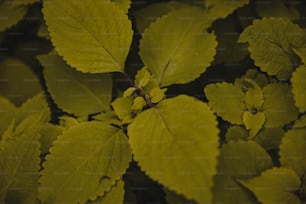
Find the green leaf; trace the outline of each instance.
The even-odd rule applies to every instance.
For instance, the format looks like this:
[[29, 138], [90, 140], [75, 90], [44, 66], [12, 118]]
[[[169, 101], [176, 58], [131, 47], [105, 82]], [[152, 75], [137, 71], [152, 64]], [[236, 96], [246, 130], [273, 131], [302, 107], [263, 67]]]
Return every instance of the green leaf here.
[[115, 183], [119, 179], [126, 169], [131, 159], [131, 152], [129, 147], [127, 138], [122, 131], [112, 126], [103, 124], [98, 122], [84, 122], [65, 131], [54, 143], [54, 146], [50, 149], [51, 154], [46, 157], [47, 161], [43, 164], [44, 168], [40, 181], [41, 185], [39, 191], [39, 197], [43, 203], [83, 203], [89, 199], [94, 200], [99, 196], [103, 196]]
[[4, 60], [0, 62], [0, 95], [4, 96], [14, 103], [15, 105], [19, 106], [29, 98], [32, 97], [42, 91], [42, 87], [41, 86], [38, 78], [32, 71], [30, 67], [29, 67], [21, 61], [13, 58], [9, 58]]
[[165, 92], [168, 90], [166, 89], [167, 88], [161, 89], [159, 87], [155, 87], [157, 88], [154, 88], [150, 91], [149, 96], [152, 103], [157, 103], [164, 99], [166, 97]]
[[282, 166], [295, 170], [299, 176], [302, 176], [306, 171], [306, 136], [305, 138], [306, 133], [306, 129], [304, 128], [302, 129], [293, 129], [287, 132], [285, 136], [282, 141], [282, 143], [280, 146], [280, 152], [279, 150], [280, 159]]
[[300, 58], [304, 65], [306, 64], [306, 50], [305, 45], [302, 45], [302, 47], [299, 46], [298, 48], [292, 48], [295, 54]]
[[[269, 80], [267, 76], [264, 74], [260, 72], [256, 69], [248, 69], [244, 75], [242, 77], [235, 80], [235, 86], [239, 86], [240, 87], [244, 90], [250, 88], [249, 86], [250, 84], [248, 81], [251, 79], [253, 81], [261, 88], [262, 88], [269, 84]], [[250, 86], [253, 87], [255, 86]]]
[[249, 130], [249, 139], [253, 138], [262, 128], [265, 122], [265, 114], [261, 112], [256, 112], [258, 113], [253, 114], [247, 111], [243, 113], [243, 121], [245, 125], [247, 130]]
[[140, 33], [143, 33], [148, 26], [158, 18], [163, 16], [174, 10], [184, 8], [186, 7], [186, 4], [175, 1], [172, 1], [168, 2], [160, 2], [151, 4], [140, 10], [136, 11], [133, 15], [135, 18], [137, 28]]
[[64, 115], [64, 116], [59, 117], [60, 125], [66, 129], [69, 129], [80, 124], [80, 121], [79, 121], [75, 118], [68, 116]]
[[0, 96], [0, 116], [1, 114], [0, 121], [0, 135], [7, 129], [14, 117], [16, 110], [17, 110], [14, 104], [13, 104], [6, 98]]
[[41, 154], [43, 155], [48, 153], [50, 148], [51, 147], [53, 146], [53, 142], [56, 140], [59, 135], [61, 135], [64, 130], [64, 128], [60, 126], [49, 123], [45, 123], [39, 130], [40, 138], [40, 144]]
[[131, 0], [110, 0], [117, 5], [125, 14], [127, 14], [129, 9], [131, 5]]
[[16, 24], [23, 18], [27, 11], [27, 7], [20, 5], [17, 0], [4, 0], [0, 2], [0, 31], [3, 31], [15, 25]]
[[135, 98], [134, 98], [132, 107], [131, 108], [131, 109], [136, 111], [141, 110], [146, 106], [146, 102], [144, 98], [139, 96]]
[[174, 84], [185, 84], [195, 79], [208, 68], [216, 52], [217, 43], [214, 35], [203, 30], [206, 28], [206, 21], [203, 12], [200, 8], [187, 8], [174, 11], [152, 23], [148, 29], [143, 33], [143, 37], [140, 44], [140, 55], [144, 63], [158, 82], [161, 87], [162, 87]]
[[[269, 150], [278, 149], [282, 139], [285, 134], [284, 130], [281, 128], [267, 128], [263, 127], [258, 133], [255, 137], [251, 138], [251, 140], [252, 140], [261, 145], [264, 149]], [[240, 126], [232, 126], [228, 128], [225, 137], [226, 135], [226, 141], [228, 142], [232, 140], [235, 141], [240, 140], [244, 140], [246, 141], [250, 139], [249, 134], [247, 130], [244, 127]]]
[[218, 151], [218, 132], [216, 119], [208, 105], [191, 97], [185, 95], [181, 95], [173, 98], [163, 100], [153, 108], [146, 110], [138, 115], [128, 127], [128, 133], [135, 160], [139, 163], [140, 167], [152, 178], [156, 180], [168, 188], [182, 194], [188, 199], [193, 199], [200, 203], [211, 203], [211, 194], [210, 189], [213, 184], [212, 180], [216, 170], [216, 166]]
[[298, 108], [300, 112], [305, 112], [306, 110], [306, 83], [305, 79], [306, 75], [306, 67], [304, 66], [300, 66], [300, 67], [296, 69], [296, 70], [293, 74], [291, 79], [292, 87], [292, 92], [294, 96], [295, 104]]
[[93, 119], [97, 120], [101, 122], [104, 122], [106, 124], [113, 124], [119, 126], [121, 125], [121, 123], [118, 119], [117, 116], [114, 111], [108, 111], [110, 112], [102, 113], [101, 113], [97, 115], [93, 116]]
[[248, 180], [240, 180], [241, 185], [242, 184], [255, 194], [258, 200], [262, 203], [281, 203], [300, 204], [301, 202], [296, 194], [300, 186], [301, 182], [298, 176], [293, 170], [285, 168], [274, 168], [268, 170], [264, 172], [259, 176]]
[[146, 86], [149, 82], [151, 79], [151, 75], [147, 68], [145, 67], [141, 69], [137, 72], [137, 73], [135, 77], [135, 80], [134, 81], [137, 86], [137, 87], [142, 88]]
[[38, 183], [40, 166], [39, 165], [40, 161], [39, 157], [40, 153], [39, 149], [40, 147], [38, 140], [39, 140], [38, 127], [40, 123], [39, 119], [34, 115], [30, 115], [22, 122], [27, 124], [26, 126], [20, 125], [18, 126], [23, 126], [21, 133], [12, 132], [12, 136], [1, 141], [0, 162], [0, 201], [4, 203], [35, 203], [38, 190]]
[[214, 197], [213, 203], [225, 203], [229, 204], [246, 203], [256, 203], [256, 200], [250, 192], [249, 192], [240, 186], [236, 179], [248, 179], [260, 174], [263, 171], [272, 167], [273, 165], [270, 157], [263, 148], [254, 142], [247, 142], [240, 141], [236, 142], [231, 142], [222, 146], [220, 157], [219, 155], [218, 172], [216, 176], [215, 175], [213, 191]]
[[77, 71], [73, 69], [64, 62], [61, 57], [53, 54], [49, 54], [47, 55], [42, 55], [38, 57], [41, 63], [44, 67], [44, 75], [46, 82], [47, 88], [50, 93], [56, 104], [66, 112], [80, 116], [87, 116], [87, 115], [104, 111], [110, 110], [110, 105], [112, 94], [112, 82], [111, 75], [107, 74], [85, 74]]
[[123, 97], [127, 97], [132, 96], [132, 94], [138, 89], [134, 87], [130, 87], [124, 91], [123, 96]]
[[111, 189], [109, 192], [105, 193], [105, 195], [101, 197], [99, 197], [94, 201], [90, 201], [86, 204], [109, 204], [113, 203], [116, 204], [120, 204], [124, 202], [124, 184], [123, 180], [119, 180], [114, 186], [113, 185]]
[[243, 92], [240, 88], [229, 83], [217, 83], [215, 84], [210, 84], [205, 87], [204, 91], [207, 98], [209, 102], [209, 104], [217, 115], [221, 117], [222, 117], [222, 119], [234, 124], [241, 124], [243, 123], [242, 118], [244, 113], [246, 109], [244, 102], [244, 100], [245, 96]]
[[57, 52], [66, 60], [68, 64], [80, 71], [94, 73], [117, 72], [123, 72], [126, 58], [129, 51], [133, 33], [131, 27], [131, 23], [126, 15], [115, 5], [109, 1], [105, 1], [85, 0], [80, 2], [72, 0], [63, 1], [61, 0], [45, 0], [44, 5], [43, 12], [51, 37], [53, 43]]
[[211, 22], [215, 21], [217, 19], [226, 17], [232, 13], [237, 9], [249, 3], [249, 0], [230, 0], [226, 1], [222, 0], [205, 0], [205, 5], [207, 14]]
[[261, 20], [255, 20], [252, 25], [248, 27], [244, 30], [240, 36], [239, 42], [248, 42], [249, 46], [248, 48], [252, 58], [256, 66], [260, 67], [261, 71], [266, 72], [270, 75], [275, 76], [282, 80], [288, 80], [292, 73], [297, 62], [297, 60], [291, 48], [300, 46], [305, 43], [306, 39], [305, 31], [297, 25], [286, 19], [276, 18], [264, 18]]
[[248, 79], [246, 80], [252, 84], [252, 87], [247, 90], [245, 94], [245, 103], [248, 110], [252, 110], [254, 109], [259, 110], [261, 109], [264, 102], [263, 98], [263, 94], [262, 89], [252, 80]]
[[293, 121], [297, 118], [298, 114], [298, 111], [294, 104], [294, 102], [290, 87], [285, 83], [275, 83], [267, 85], [263, 90], [264, 100], [263, 108], [263, 111], [266, 117], [266, 121], [265, 126], [268, 127], [280, 127]]
[[303, 115], [297, 120], [296, 120], [294, 124], [294, 128], [306, 128], [306, 114], [304, 115]]
[[132, 114], [133, 98], [131, 97], [120, 97], [116, 99], [111, 103], [113, 104], [111, 104], [115, 112], [119, 119], [120, 119], [127, 123], [131, 122], [132, 118]]
[[188, 200], [184, 197], [181, 195], [179, 195], [172, 191], [165, 188], [164, 189], [166, 201], [169, 203], [167, 204], [195, 204], [195, 202]]

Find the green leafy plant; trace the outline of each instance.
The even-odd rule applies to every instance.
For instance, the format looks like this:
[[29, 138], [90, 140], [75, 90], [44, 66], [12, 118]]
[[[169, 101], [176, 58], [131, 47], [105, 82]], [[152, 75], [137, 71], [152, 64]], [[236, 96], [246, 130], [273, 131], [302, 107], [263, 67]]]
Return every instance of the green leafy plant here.
[[[106, 204], [151, 202], [146, 191], [138, 192], [136, 185], [149, 185], [159, 203], [302, 203], [306, 202], [306, 102], [305, 98], [306, 88], [306, 35], [302, 11], [306, 6], [302, 1], [298, 4], [292, 4], [288, 1], [270, 1], [269, 6], [263, 7], [258, 0], [220, 0], [166, 1], [152, 2], [143, 6], [129, 0], [91, 0], [77, 1], [73, 0], [15, 1], [0, 1], [1, 16], [6, 18], [0, 28], [0, 45], [7, 45], [11, 40], [10, 32], [15, 29], [29, 32], [12, 50], [0, 59], [0, 113], [0, 202], [5, 203], [95, 203]], [[32, 14], [38, 16], [39, 22], [29, 29], [22, 27]], [[24, 56], [22, 51], [29, 45], [43, 47], [40, 51]], [[253, 15], [254, 20], [250, 21], [248, 15]]]

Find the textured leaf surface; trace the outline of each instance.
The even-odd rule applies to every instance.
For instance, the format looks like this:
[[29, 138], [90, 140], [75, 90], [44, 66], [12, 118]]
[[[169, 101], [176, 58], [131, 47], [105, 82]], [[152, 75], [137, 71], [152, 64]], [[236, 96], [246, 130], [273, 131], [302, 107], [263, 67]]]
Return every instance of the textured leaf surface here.
[[306, 79], [305, 81], [306, 75], [306, 67], [304, 66], [300, 66], [293, 74], [292, 78], [291, 79], [292, 87], [292, 91], [293, 93], [296, 106], [299, 108], [300, 112], [305, 112], [306, 110]]
[[294, 104], [294, 102], [290, 87], [287, 84], [283, 83], [273, 83], [275, 84], [270, 84], [265, 87], [264, 86], [263, 93], [264, 97], [263, 112], [264, 112], [266, 117], [266, 121], [265, 126], [268, 127], [279, 127], [284, 125], [296, 119], [298, 114], [298, 111]]
[[38, 77], [34, 74], [30, 68], [21, 61], [17, 59], [11, 58], [0, 62], [0, 95], [4, 96], [9, 99], [18, 106], [25, 102], [28, 98], [32, 97], [42, 91], [41, 85], [40, 85]]
[[148, 26], [153, 22], [160, 17], [167, 14], [172, 11], [178, 9], [186, 7], [186, 4], [175, 1], [172, 1], [168, 2], [160, 2], [149, 5], [142, 9], [135, 12], [133, 15], [135, 18], [136, 23], [138, 31], [142, 34]]
[[166, 200], [168, 203], [169, 204], [195, 204], [195, 202], [188, 200], [184, 197], [181, 195], [179, 195], [174, 192], [164, 188], [165, 196]]
[[301, 128], [303, 129], [293, 129], [287, 132], [284, 138], [283, 138], [279, 153], [280, 155], [280, 159], [282, 166], [290, 168], [296, 171], [299, 176], [301, 176], [305, 174], [306, 168], [306, 136], [305, 138], [306, 132], [306, 128]]
[[260, 112], [258, 112], [255, 114], [249, 113], [251, 112], [246, 111], [243, 115], [243, 121], [245, 125], [247, 130], [249, 130], [249, 138], [253, 138], [260, 130], [263, 126], [265, 122], [265, 117], [264, 113]]
[[11, 122], [15, 114], [16, 110], [16, 109], [15, 105], [11, 103], [8, 99], [5, 98], [0, 96], [0, 116], [1, 114], [0, 121], [0, 135], [5, 131]]
[[133, 35], [131, 27], [131, 23], [126, 15], [115, 5], [109, 1], [100, 1], [90, 0], [80, 1], [68, 0], [64, 1], [60, 0], [46, 0], [44, 3], [43, 13], [51, 36], [52, 41], [58, 53], [73, 67], [80, 71], [94, 73], [117, 72], [122, 72], [124, 69], [125, 60], [127, 56]]
[[194, 199], [200, 203], [211, 203], [211, 194], [210, 189], [212, 186], [213, 175], [215, 174], [218, 151], [218, 132], [216, 118], [206, 104], [186, 95], [181, 95], [174, 98], [164, 100], [155, 107], [140, 113], [128, 127], [128, 132], [135, 159], [141, 167], [149, 176], [171, 189], [185, 196], [190, 199]]
[[174, 84], [183, 84], [191, 81], [198, 77], [207, 69], [216, 53], [215, 49], [217, 45], [214, 34], [208, 33], [204, 30], [206, 23], [202, 10], [198, 8], [187, 8], [171, 12], [170, 14], [162, 17], [158, 20], [151, 24], [149, 28], [144, 33], [140, 45], [140, 55], [144, 63], [162, 87]]
[[53, 142], [56, 140], [59, 135], [61, 135], [64, 130], [64, 128], [60, 126], [49, 123], [46, 123], [41, 127], [39, 131], [40, 137], [40, 144], [41, 154], [45, 154], [49, 152], [50, 147], [54, 146], [53, 145]]
[[114, 186], [112, 186], [111, 190], [103, 195], [105, 196], [100, 197], [94, 201], [91, 201], [87, 203], [89, 204], [112, 204], [110, 203], [118, 204], [122, 204], [124, 200], [124, 184], [123, 180], [119, 180]]
[[87, 115], [104, 111], [110, 110], [110, 105], [112, 94], [112, 84], [111, 75], [107, 74], [85, 74], [77, 71], [73, 69], [64, 62], [61, 57], [53, 54], [43, 55], [38, 57], [41, 63], [44, 67], [44, 75], [46, 82], [48, 90], [56, 104], [66, 112], [80, 116], [87, 116]]
[[37, 131], [40, 121], [35, 115], [29, 115], [24, 121], [27, 125], [25, 126], [19, 125], [18, 129], [22, 128], [21, 134], [13, 132], [11, 137], [1, 141], [0, 162], [0, 201], [6, 203], [35, 203], [38, 190], [38, 181], [39, 175], [38, 171], [40, 168], [39, 164], [40, 146], [38, 141], [39, 135]]
[[298, 176], [293, 170], [285, 168], [274, 168], [268, 170], [264, 172], [258, 177], [253, 178], [245, 181], [240, 180], [240, 184], [241, 183], [255, 194], [258, 200], [262, 203], [268, 203], [289, 204], [287, 203], [294, 204], [300, 204], [301, 202], [296, 194], [301, 184], [300, 178]]
[[264, 101], [263, 98], [263, 93], [261, 88], [254, 82], [252, 83], [253, 87], [248, 89], [245, 94], [245, 103], [247, 108], [251, 111], [253, 109], [260, 110], [262, 107]]
[[248, 179], [260, 174], [263, 171], [273, 166], [271, 159], [264, 149], [254, 142], [245, 142], [240, 141], [236, 142], [231, 142], [227, 144], [222, 147], [220, 157], [219, 155], [218, 172], [216, 176], [215, 175], [213, 191], [214, 197], [213, 203], [225, 203], [229, 204], [246, 203], [256, 203], [256, 200], [253, 195], [239, 185], [237, 179]]
[[234, 124], [242, 124], [242, 122], [243, 114], [246, 108], [245, 107], [244, 100], [245, 96], [243, 92], [240, 88], [229, 83], [218, 83], [214, 84], [210, 84], [205, 87], [204, 91], [207, 98], [209, 102], [209, 104], [212, 108], [222, 119]]
[[44, 164], [44, 168], [40, 181], [41, 185], [40, 190], [40, 199], [45, 203], [82, 203], [90, 199], [95, 199], [99, 196], [103, 196], [104, 193], [110, 189], [125, 171], [131, 159], [131, 154], [127, 139], [123, 132], [115, 127], [97, 122], [84, 122], [65, 131], [63, 135], [59, 136], [51, 150], [51, 154], [47, 156], [47, 160]]
[[288, 80], [290, 77], [296, 63], [297, 63], [296, 58], [293, 54], [291, 47], [296, 47], [300, 46], [305, 43], [306, 39], [305, 31], [297, 25], [294, 24], [288, 20], [284, 19], [276, 18], [264, 18], [261, 20], [255, 20], [252, 25], [246, 28], [242, 33], [239, 40], [241, 42], [248, 42], [249, 46], [248, 48], [252, 58], [257, 66], [263, 71], [268, 73], [270, 75], [276, 76], [282, 80]]

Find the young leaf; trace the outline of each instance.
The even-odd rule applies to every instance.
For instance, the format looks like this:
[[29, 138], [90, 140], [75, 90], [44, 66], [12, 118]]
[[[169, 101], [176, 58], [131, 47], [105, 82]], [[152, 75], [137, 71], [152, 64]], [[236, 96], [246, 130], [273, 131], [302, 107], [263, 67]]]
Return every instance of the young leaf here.
[[58, 53], [66, 60], [68, 64], [80, 71], [94, 73], [117, 72], [122, 72], [124, 69], [125, 60], [129, 51], [133, 33], [131, 27], [131, 23], [126, 15], [115, 5], [109, 1], [102, 1], [88, 0], [80, 1], [68, 0], [64, 1], [60, 0], [46, 0], [44, 3], [43, 13], [51, 36], [52, 41]]
[[248, 48], [252, 58], [257, 66], [263, 71], [268, 73], [270, 75], [276, 76], [282, 80], [288, 80], [296, 65], [297, 61], [295, 57], [291, 48], [300, 46], [306, 42], [306, 38], [305, 31], [297, 25], [293, 23], [286, 19], [276, 18], [264, 18], [261, 20], [255, 20], [252, 25], [248, 27], [244, 30], [240, 36], [239, 42], [248, 42], [249, 46]]
[[112, 94], [112, 82], [110, 74], [85, 74], [77, 71], [73, 69], [64, 62], [61, 57], [53, 54], [49, 54], [47, 55], [42, 55], [38, 57], [41, 63], [44, 67], [44, 75], [46, 82], [48, 90], [50, 93], [56, 104], [66, 112], [80, 116], [87, 116], [87, 115], [104, 111], [110, 110], [110, 105]]
[[245, 142], [240, 141], [236, 142], [230, 142], [229, 144], [225, 144], [221, 149], [221, 153], [219, 157], [218, 172], [214, 179], [213, 196], [213, 203], [225, 203], [229, 204], [246, 203], [255, 203], [256, 199], [237, 182], [237, 179], [248, 179], [260, 174], [263, 171], [272, 167], [273, 166], [272, 161], [270, 157], [263, 148], [254, 142]]
[[200, 203], [211, 203], [211, 194], [210, 189], [212, 186], [213, 175], [215, 174], [218, 151], [218, 131], [216, 118], [208, 106], [204, 103], [186, 95], [181, 95], [170, 99], [166, 99], [162, 101], [153, 108], [146, 110], [138, 115], [132, 123], [128, 127], [128, 133], [135, 160], [139, 163], [140, 167], [151, 177], [170, 189], [173, 190], [189, 199], [193, 199]]
[[249, 139], [253, 138], [259, 132], [263, 126], [265, 122], [265, 114], [261, 112], [257, 112], [256, 114], [253, 114], [248, 111], [245, 111], [243, 115], [243, 122], [247, 130], [249, 130]]
[[124, 202], [124, 184], [123, 180], [119, 180], [119, 182], [118, 180], [114, 186], [113, 185], [110, 191], [105, 193], [106, 194], [101, 197], [99, 197], [94, 201], [90, 201], [86, 203], [89, 204], [109, 204], [113, 203], [116, 204], [120, 204]]
[[29, 98], [32, 97], [42, 91], [42, 89], [38, 78], [32, 71], [30, 67], [29, 67], [21, 61], [17, 59], [12, 58], [8, 58], [0, 62], [0, 95], [4, 96], [12, 101], [15, 105], [19, 106]]
[[212, 22], [217, 19], [221, 18], [225, 18], [237, 9], [249, 3], [249, 0], [226, 0], [228, 1], [220, 0], [205, 0], [205, 5], [207, 14], [211, 22]]
[[131, 122], [132, 118], [132, 114], [133, 98], [131, 97], [120, 97], [116, 99], [111, 103], [113, 104], [111, 104], [115, 112], [119, 119], [120, 119], [127, 123]]
[[0, 96], [0, 116], [1, 114], [0, 121], [0, 135], [6, 130], [14, 117], [15, 113], [17, 109], [14, 104], [12, 104], [9, 100], [5, 98]]
[[285, 136], [282, 141], [282, 143], [280, 146], [280, 152], [279, 150], [280, 159], [282, 166], [295, 170], [299, 176], [301, 176], [305, 174], [306, 168], [306, 136], [305, 138], [306, 132], [306, 128], [301, 128], [303, 129], [293, 129], [287, 132]]
[[160, 2], [152, 4], [151, 4], [140, 10], [135, 12], [133, 15], [135, 18], [137, 28], [140, 33], [143, 33], [148, 26], [153, 22], [160, 17], [167, 14], [172, 11], [177, 9], [186, 8], [186, 4], [175, 1], [172, 1], [168, 2]]
[[245, 96], [243, 92], [240, 88], [229, 83], [218, 83], [214, 84], [210, 84], [205, 87], [204, 91], [207, 98], [209, 102], [209, 104], [212, 108], [222, 119], [232, 123], [235, 124], [242, 124], [243, 122], [242, 120], [243, 114], [246, 109], [244, 102], [244, 100]]
[[292, 87], [292, 92], [294, 96], [295, 104], [298, 108], [300, 112], [305, 112], [306, 110], [306, 80], [305, 82], [306, 74], [306, 67], [304, 66], [300, 66], [293, 74], [291, 79]]
[[135, 80], [134, 81], [136, 85], [140, 88], [142, 88], [146, 86], [149, 82], [151, 79], [151, 75], [147, 68], [145, 67], [141, 69], [137, 72], [137, 73], [135, 77]]
[[299, 177], [293, 170], [285, 168], [274, 168], [263, 172], [260, 176], [246, 180], [239, 180], [240, 183], [254, 193], [259, 201], [262, 203], [281, 203], [300, 204], [301, 202], [296, 193], [300, 186], [301, 182]]
[[191, 81], [200, 76], [209, 66], [216, 52], [217, 43], [215, 39], [215, 35], [205, 31], [206, 25], [206, 19], [204, 18], [203, 11], [199, 8], [187, 8], [174, 11], [152, 23], [148, 29], [144, 33], [140, 45], [140, 55], [144, 63], [156, 79], [161, 87], [163, 87], [174, 84], [183, 84]]
[[39, 197], [43, 203], [83, 203], [89, 199], [94, 200], [99, 196], [103, 196], [115, 183], [125, 171], [131, 159], [131, 152], [129, 147], [127, 138], [122, 131], [112, 126], [103, 124], [98, 122], [84, 122], [67, 130], [54, 142], [54, 146], [50, 150], [51, 154], [47, 156], [47, 160], [44, 164], [44, 168], [40, 181], [41, 185], [39, 191]]
[[261, 110], [264, 101], [263, 98], [263, 93], [261, 88], [252, 80], [248, 79], [249, 82], [251, 82], [253, 87], [250, 88], [246, 91], [245, 96], [245, 101], [246, 107], [250, 110], [254, 109]]
[[40, 160], [39, 158], [40, 152], [39, 150], [40, 146], [38, 140], [39, 140], [38, 127], [40, 122], [34, 115], [30, 115], [25, 119], [27, 126], [23, 127], [20, 135], [13, 132], [13, 135], [11, 137], [1, 141], [0, 162], [0, 201], [4, 203], [35, 203], [38, 190], [38, 184], [39, 174], [38, 172], [40, 168], [39, 164]]
[[134, 98], [132, 107], [130, 108], [133, 110], [137, 111], [141, 110], [146, 106], [146, 102], [144, 98], [139, 96], [135, 98]]
[[290, 87], [287, 84], [283, 83], [273, 83], [275, 84], [270, 84], [265, 87], [264, 86], [263, 92], [264, 98], [263, 111], [266, 117], [266, 121], [265, 126], [268, 127], [280, 127], [296, 119], [298, 115], [298, 111], [294, 104], [294, 102]]

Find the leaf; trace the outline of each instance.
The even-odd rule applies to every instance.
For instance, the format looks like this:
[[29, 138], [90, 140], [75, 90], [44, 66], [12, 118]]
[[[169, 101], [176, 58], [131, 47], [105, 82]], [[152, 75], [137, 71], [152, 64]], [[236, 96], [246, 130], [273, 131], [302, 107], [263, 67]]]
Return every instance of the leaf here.
[[140, 10], [136, 11], [133, 15], [135, 18], [137, 29], [140, 33], [143, 33], [147, 27], [157, 19], [162, 16], [167, 14], [172, 11], [179, 9], [185, 8], [186, 4], [175, 1], [171, 1], [169, 2], [159, 2], [151, 4]]
[[295, 170], [299, 176], [301, 176], [305, 174], [306, 168], [306, 139], [305, 135], [306, 133], [306, 129], [304, 128], [302, 129], [293, 129], [287, 132], [285, 136], [282, 141], [279, 152], [280, 157], [280, 161], [282, 165], [283, 166]]
[[119, 119], [123, 120], [123, 121], [128, 123], [131, 122], [132, 118], [132, 111], [133, 101], [132, 97], [120, 97], [116, 99], [111, 103], [113, 104], [111, 104], [115, 112]]
[[144, 98], [139, 96], [135, 98], [134, 98], [132, 107], [130, 108], [133, 110], [138, 111], [136, 110], [141, 110], [146, 106], [146, 102]]
[[294, 96], [295, 104], [298, 108], [300, 112], [305, 112], [306, 110], [306, 93], [305, 95], [306, 89], [306, 84], [305, 80], [306, 74], [306, 67], [304, 66], [300, 66], [300, 67], [296, 69], [296, 70], [293, 74], [291, 79], [292, 87], [292, 92]]
[[177, 194], [176, 193], [165, 188], [164, 189], [166, 201], [169, 203], [167, 204], [195, 204], [195, 202], [188, 200], [182, 196]]
[[157, 103], [164, 99], [166, 97], [165, 93], [167, 90], [166, 88], [162, 89], [161, 89], [158, 87], [154, 88], [150, 91], [150, 93], [149, 94], [151, 102], [153, 103]]
[[117, 5], [125, 14], [127, 14], [129, 9], [131, 5], [131, 0], [110, 0]]
[[69, 129], [80, 124], [80, 121], [79, 121], [75, 118], [68, 116], [64, 116], [66, 115], [59, 117], [59, 122], [62, 127], [64, 127], [64, 129]]
[[94, 201], [90, 201], [86, 204], [111, 204], [109, 203], [119, 204], [123, 203], [124, 199], [124, 184], [123, 180], [119, 180], [114, 186], [112, 186], [111, 190], [108, 192], [102, 197], [100, 197]]
[[132, 94], [138, 89], [134, 87], [130, 87], [124, 91], [123, 96], [123, 97], [127, 97], [132, 96]]
[[292, 94], [289, 86], [285, 83], [275, 83], [267, 85], [263, 90], [264, 100], [263, 108], [263, 111], [266, 117], [266, 121], [265, 126], [268, 127], [280, 127], [284, 125], [289, 123], [297, 118], [298, 114], [298, 111], [294, 104], [294, 102]]
[[106, 124], [113, 124], [119, 126], [121, 125], [121, 123], [117, 118], [117, 116], [114, 111], [108, 111], [110, 112], [102, 113], [101, 113], [97, 115], [93, 116], [93, 119], [97, 120], [101, 122], [104, 122]]
[[304, 115], [303, 115], [297, 120], [296, 120], [294, 124], [294, 128], [306, 128], [306, 114]]
[[233, 85], [234, 84], [226, 83], [218, 83], [214, 84], [211, 84], [207, 85], [204, 89], [205, 94], [209, 102], [209, 104], [212, 108], [217, 114], [218, 116], [222, 117], [222, 119], [234, 124], [242, 124], [243, 122], [242, 120], [243, 114], [246, 108], [244, 103], [244, 99], [245, 97], [243, 92], [240, 88]]
[[147, 68], [145, 67], [141, 69], [137, 72], [137, 73], [135, 77], [135, 80], [134, 81], [137, 86], [137, 87], [142, 88], [146, 86], [149, 82], [151, 79], [151, 75]]
[[15, 105], [19, 106], [29, 98], [32, 97], [42, 91], [42, 88], [39, 81], [38, 77], [34, 74], [30, 68], [21, 61], [17, 59], [12, 58], [8, 58], [0, 62], [0, 91], [1, 95], [7, 98], [15, 104]]
[[40, 138], [40, 144], [41, 154], [43, 155], [48, 153], [50, 148], [53, 146], [53, 142], [56, 140], [59, 135], [61, 135], [64, 130], [64, 128], [60, 126], [49, 123], [45, 123], [39, 130]]
[[284, 168], [274, 168], [263, 172], [260, 176], [246, 180], [240, 180], [241, 185], [242, 184], [254, 193], [259, 201], [262, 203], [281, 203], [300, 204], [301, 202], [295, 192], [299, 189], [301, 183], [300, 179], [296, 173], [290, 169]]
[[0, 201], [4, 203], [35, 203], [38, 190], [38, 182], [39, 174], [38, 172], [40, 168], [39, 163], [40, 162], [39, 155], [40, 153], [39, 148], [40, 148], [38, 140], [39, 139], [39, 135], [37, 131], [40, 122], [34, 115], [30, 115], [23, 121], [28, 121], [26, 127], [22, 129], [22, 133], [19, 135], [14, 132], [11, 137], [1, 141], [0, 162]]
[[243, 113], [243, 121], [245, 125], [247, 130], [249, 130], [249, 139], [253, 138], [262, 128], [265, 122], [265, 114], [261, 112], [256, 112], [258, 113], [253, 114], [247, 111]]
[[220, 0], [205, 0], [205, 4], [207, 15], [212, 23], [214, 21], [217, 19], [224, 18], [231, 14], [232, 13], [237, 9], [249, 3], [249, 0], [230, 0], [226, 1]]
[[185, 84], [199, 77], [207, 68], [213, 60], [216, 50], [217, 43], [215, 39], [215, 35], [204, 31], [206, 27], [206, 21], [204, 17], [203, 12], [200, 8], [187, 8], [176, 11], [174, 11], [152, 23], [148, 29], [143, 33], [143, 37], [140, 43], [140, 55], [145, 65], [156, 79], [160, 86], [163, 87], [175, 84]]
[[43, 14], [54, 45], [57, 52], [66, 60], [68, 64], [80, 71], [94, 73], [117, 72], [123, 72], [126, 58], [129, 51], [133, 33], [131, 27], [131, 23], [126, 15], [115, 5], [109, 1], [104, 1], [86, 0], [81, 2], [72, 0], [63, 1], [59, 0], [46, 0], [44, 3]]
[[48, 90], [50, 93], [56, 104], [66, 112], [80, 116], [85, 116], [103, 111], [110, 110], [110, 105], [112, 94], [112, 82], [111, 75], [107, 74], [85, 74], [77, 71], [68, 66], [59, 56], [52, 54], [42, 55], [38, 57], [41, 63], [44, 67], [44, 75], [46, 82]]
[[225, 203], [229, 204], [246, 203], [256, 203], [256, 199], [248, 191], [241, 187], [237, 181], [237, 179], [248, 179], [260, 174], [263, 171], [272, 167], [273, 165], [270, 157], [263, 148], [254, 142], [247, 142], [240, 141], [236, 142], [231, 142], [222, 146], [220, 157], [219, 155], [218, 172], [216, 176], [215, 175], [213, 191], [214, 197], [213, 203]]
[[0, 2], [0, 31], [4, 31], [9, 28], [15, 25], [16, 24], [23, 18], [27, 11], [27, 7], [23, 6], [20, 6], [17, 2], [19, 1], [8, 0], [4, 0]]
[[299, 46], [298, 48], [292, 48], [295, 54], [300, 58], [304, 65], [306, 64], [306, 50], [305, 45], [302, 45], [302, 47]]
[[146, 110], [138, 115], [128, 127], [128, 134], [135, 159], [143, 170], [152, 178], [156, 180], [168, 188], [182, 194], [188, 199], [193, 199], [200, 203], [210, 203], [211, 199], [211, 194], [210, 189], [213, 185], [212, 180], [216, 170], [216, 163], [218, 152], [218, 132], [216, 119], [208, 105], [189, 96], [183, 95], [172, 98], [163, 100], [153, 108]]
[[[267, 76], [264, 74], [260, 72], [256, 69], [248, 69], [244, 75], [242, 77], [235, 80], [235, 86], [239, 86], [243, 89], [248, 88], [250, 87], [248, 86], [246, 88], [246, 83], [249, 85], [250, 85], [248, 82], [250, 79], [256, 83], [260, 88], [262, 88], [269, 84], [269, 80]], [[254, 87], [253, 85], [252, 87]]]
[[99, 196], [103, 196], [115, 183], [125, 171], [131, 159], [131, 154], [127, 138], [122, 131], [112, 126], [103, 124], [98, 122], [84, 122], [65, 131], [54, 143], [54, 146], [50, 149], [51, 154], [46, 157], [46, 160], [40, 181], [41, 185], [39, 191], [39, 197], [43, 203], [83, 203], [89, 199], [94, 200]]
[[248, 48], [252, 58], [256, 66], [260, 67], [261, 71], [266, 72], [270, 75], [275, 76], [279, 79], [284, 80], [288, 80], [290, 77], [297, 63], [297, 60], [292, 51], [291, 47], [297, 47], [305, 43], [306, 39], [305, 31], [297, 25], [286, 19], [276, 18], [264, 18], [261, 20], [255, 20], [252, 25], [246, 28], [242, 33], [239, 38], [239, 42], [248, 42], [249, 46]]
[[252, 87], [247, 90], [245, 94], [245, 102], [246, 106], [250, 111], [255, 109], [256, 110], [261, 110], [262, 106], [264, 102], [263, 97], [263, 93], [261, 88], [252, 80], [248, 79], [249, 83], [250, 81], [252, 85]]
[[0, 137], [2, 134], [9, 126], [14, 117], [16, 110], [16, 109], [15, 105], [11, 103], [8, 99], [5, 98], [0, 96], [0, 116], [1, 114], [0, 121]]

